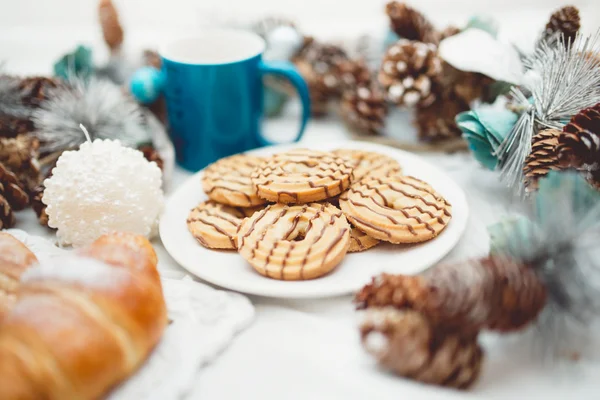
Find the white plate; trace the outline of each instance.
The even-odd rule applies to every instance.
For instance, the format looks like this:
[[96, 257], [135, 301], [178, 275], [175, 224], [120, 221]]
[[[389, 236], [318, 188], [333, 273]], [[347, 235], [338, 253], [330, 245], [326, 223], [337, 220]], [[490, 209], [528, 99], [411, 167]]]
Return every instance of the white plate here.
[[255, 155], [268, 155], [288, 150], [295, 147], [313, 147], [322, 150], [332, 150], [338, 148], [351, 148], [382, 153], [397, 159], [401, 164], [405, 173], [424, 180], [430, 184], [452, 204], [453, 219], [436, 239], [420, 244], [407, 246], [383, 244], [364, 252], [348, 254], [342, 262], [332, 273], [317, 279], [306, 281], [280, 281], [261, 276], [241, 257], [235, 251], [218, 251], [206, 249], [198, 243], [188, 231], [186, 221], [189, 211], [206, 198], [201, 186], [202, 170], [194, 175], [170, 197], [160, 223], [160, 235], [165, 248], [178, 263], [194, 275], [210, 283], [236, 291], [263, 296], [287, 298], [315, 298], [342, 295], [357, 291], [375, 275], [383, 272], [413, 274], [420, 272], [433, 265], [448, 253], [457, 243], [465, 229], [468, 217], [468, 205], [463, 191], [447, 174], [415, 155], [396, 149], [369, 143], [349, 141], [339, 141], [332, 143], [324, 143], [317, 145], [303, 144], [274, 146], [248, 152]]

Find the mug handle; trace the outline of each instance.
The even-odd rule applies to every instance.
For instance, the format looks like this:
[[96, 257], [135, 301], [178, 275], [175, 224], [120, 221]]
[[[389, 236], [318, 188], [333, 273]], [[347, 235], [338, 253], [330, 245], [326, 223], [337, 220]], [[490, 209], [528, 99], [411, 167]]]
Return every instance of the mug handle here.
[[[302, 116], [299, 131], [294, 140], [295, 143], [300, 140], [305, 130], [308, 121], [310, 117], [311, 106], [308, 85], [297, 69], [294, 64], [288, 61], [262, 61], [259, 67], [262, 74], [272, 74], [277, 75], [286, 79], [294, 86], [300, 98], [302, 105]], [[266, 146], [276, 144], [267, 139], [259, 132], [259, 140], [261, 145]]]

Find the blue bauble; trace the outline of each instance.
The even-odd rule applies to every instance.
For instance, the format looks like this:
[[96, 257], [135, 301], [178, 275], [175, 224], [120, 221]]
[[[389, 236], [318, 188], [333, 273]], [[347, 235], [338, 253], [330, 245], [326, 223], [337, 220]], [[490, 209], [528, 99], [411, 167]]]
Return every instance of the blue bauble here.
[[130, 90], [132, 94], [140, 103], [147, 104], [154, 102], [158, 98], [162, 91], [164, 86], [164, 76], [162, 72], [152, 67], [143, 67], [136, 71], [133, 75], [130, 81]]

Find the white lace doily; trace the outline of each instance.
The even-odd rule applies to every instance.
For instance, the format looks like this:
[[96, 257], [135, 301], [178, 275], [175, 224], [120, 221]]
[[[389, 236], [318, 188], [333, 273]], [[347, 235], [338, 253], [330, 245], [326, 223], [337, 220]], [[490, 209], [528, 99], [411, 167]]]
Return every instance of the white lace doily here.
[[[230, 344], [236, 334], [247, 327], [254, 317], [254, 308], [247, 298], [238, 294], [217, 290], [193, 280], [188, 276], [174, 272], [166, 272], [161, 276], [164, 294], [171, 322], [166, 330], [160, 343], [140, 370], [110, 394], [109, 400], [152, 400], [177, 399], [183, 397], [192, 386], [200, 368], [212, 360]], [[49, 240], [31, 235], [19, 230], [6, 231], [29, 247], [41, 263], [58, 256], [63, 255], [68, 251], [54, 246]]]

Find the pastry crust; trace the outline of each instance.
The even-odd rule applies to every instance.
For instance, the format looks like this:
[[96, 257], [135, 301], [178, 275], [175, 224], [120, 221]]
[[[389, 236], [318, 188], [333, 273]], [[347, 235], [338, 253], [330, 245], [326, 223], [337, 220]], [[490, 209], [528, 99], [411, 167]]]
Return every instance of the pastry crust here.
[[284, 280], [304, 280], [317, 278], [330, 272], [342, 261], [350, 245], [350, 226], [342, 213], [332, 205], [324, 203], [313, 203], [302, 205], [293, 205], [275, 204], [245, 220], [240, 227], [238, 234], [239, 252], [259, 274], [275, 279]]
[[372, 178], [354, 185], [340, 197], [340, 207], [352, 224], [374, 238], [394, 243], [415, 243], [429, 240], [437, 236], [447, 225], [451, 218], [451, 205], [427, 183], [413, 177], [405, 176], [393, 176], [385, 178]]
[[191, 211], [187, 220], [188, 229], [200, 244], [208, 248], [221, 249], [237, 249], [236, 236], [239, 226], [244, 219], [250, 216], [256, 211], [265, 207], [260, 206], [251, 208], [244, 208], [228, 206], [210, 200], [201, 203]]
[[16, 302], [16, 294], [19, 287], [21, 275], [32, 265], [37, 263], [37, 258], [25, 245], [8, 233], [0, 232], [0, 323]]
[[262, 158], [246, 155], [235, 155], [221, 159], [210, 165], [204, 170], [203, 174], [202, 183], [203, 189], [210, 199], [223, 204], [239, 207], [251, 207], [264, 204], [268, 202], [258, 196], [250, 178], [253, 171], [263, 162]]
[[282, 203], [294, 203], [299, 204], [320, 201], [338, 195], [348, 188], [352, 180], [352, 168], [347, 162], [331, 153], [304, 149], [299, 149], [275, 155], [270, 159], [264, 162], [252, 175], [252, 180], [257, 192], [260, 197], [273, 202]]
[[353, 168], [354, 182], [358, 182], [371, 177], [382, 178], [402, 174], [402, 167], [396, 160], [388, 156], [378, 153], [359, 150], [347, 149], [339, 149], [332, 152], [347, 161]]

